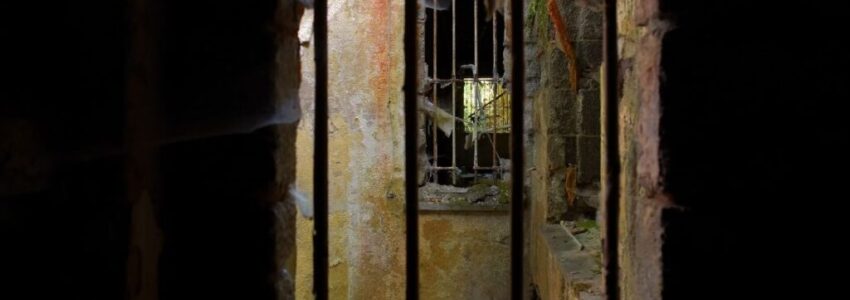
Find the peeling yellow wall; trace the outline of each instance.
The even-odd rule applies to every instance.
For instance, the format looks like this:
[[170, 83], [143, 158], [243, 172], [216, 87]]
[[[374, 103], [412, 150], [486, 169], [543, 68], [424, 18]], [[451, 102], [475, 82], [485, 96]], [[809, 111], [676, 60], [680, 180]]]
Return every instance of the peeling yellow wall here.
[[[403, 45], [403, 2], [386, 0], [348, 1], [331, 0], [328, 5], [329, 79], [329, 161], [330, 299], [402, 299], [404, 292], [403, 153], [402, 121]], [[312, 191], [313, 115], [314, 66], [312, 48], [308, 45], [302, 48], [303, 82], [300, 92], [304, 114], [299, 131], [297, 144], [298, 170], [297, 184], [299, 189], [310, 195]], [[312, 223], [301, 217], [297, 224], [297, 245], [296, 298], [310, 300], [312, 291]], [[303, 41], [311, 40], [311, 31], [302, 29], [300, 35]], [[313, 17], [306, 14], [301, 26], [308, 29]]]
[[420, 278], [421, 286], [420, 295], [422, 299], [509, 299], [510, 260], [509, 239], [510, 241], [509, 220], [508, 212], [498, 213], [491, 212], [473, 213], [444, 213], [423, 213], [420, 217]]

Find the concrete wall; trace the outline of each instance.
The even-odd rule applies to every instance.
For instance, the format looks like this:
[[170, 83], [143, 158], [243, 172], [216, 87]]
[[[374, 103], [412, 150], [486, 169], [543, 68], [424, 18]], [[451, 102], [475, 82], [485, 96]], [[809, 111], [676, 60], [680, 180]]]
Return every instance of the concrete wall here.
[[661, 247], [662, 243], [661, 211], [669, 202], [660, 185], [659, 134], [659, 122], [661, 117], [659, 88], [660, 82], [661, 41], [666, 29], [666, 24], [658, 19], [658, 2], [649, 0], [619, 0], [618, 5], [618, 30], [620, 45], [619, 62], [622, 82], [612, 83], [620, 85], [620, 157], [622, 169], [620, 180], [620, 249], [619, 258], [621, 270], [620, 281], [623, 299], [661, 299], [662, 281]]
[[[328, 2], [329, 80], [329, 149], [330, 297], [334, 299], [403, 299], [404, 289], [403, 146], [402, 90], [403, 76], [403, 2], [386, 0], [340, 1]], [[302, 61], [304, 65], [302, 76], [305, 80], [301, 87], [302, 104], [305, 109], [304, 118], [298, 130], [297, 153], [299, 160], [298, 188], [310, 194], [312, 190], [312, 106], [314, 69], [312, 46], [302, 47]], [[311, 293], [312, 263], [312, 223], [302, 218], [298, 222], [297, 299], [307, 299]], [[312, 35], [309, 29], [313, 18], [308, 16], [303, 21], [302, 41], [309, 41]]]
[[420, 280], [421, 284], [420, 299], [509, 299], [510, 261], [509, 241], [510, 237], [509, 226], [509, 215], [505, 212], [454, 212], [440, 211], [420, 214]]

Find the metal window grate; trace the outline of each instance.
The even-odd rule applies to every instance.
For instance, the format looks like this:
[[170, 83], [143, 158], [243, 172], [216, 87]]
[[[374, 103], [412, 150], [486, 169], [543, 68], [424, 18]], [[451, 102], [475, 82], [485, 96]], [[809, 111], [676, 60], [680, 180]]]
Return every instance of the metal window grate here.
[[[439, 126], [446, 126], [432, 117], [431, 135], [432, 163], [427, 167], [432, 182], [439, 182], [439, 171], [452, 171], [452, 183], [457, 184], [458, 161], [457, 120], [462, 120], [473, 145], [473, 164], [471, 168], [476, 179], [479, 171], [498, 171], [503, 170], [498, 152], [498, 133], [511, 133], [510, 118], [510, 95], [501, 87], [504, 82], [498, 73], [498, 52], [500, 46], [497, 34], [498, 30], [497, 17], [493, 17], [490, 26], [492, 34], [492, 78], [479, 77], [479, 14], [479, 1], [473, 1], [473, 64], [463, 66], [463, 68], [471, 69], [472, 77], [464, 78], [457, 75], [457, 9], [454, 0], [451, 6], [451, 33], [452, 37], [451, 62], [451, 78], [438, 78], [438, 51], [440, 10], [431, 7], [432, 29], [432, 73], [434, 78], [428, 79], [431, 86], [431, 102], [436, 109], [440, 107], [438, 91], [447, 85], [451, 84], [451, 115], [456, 121], [451, 124], [451, 165], [440, 165], [438, 161], [440, 156], [438, 138]], [[491, 147], [491, 166], [481, 166], [479, 162], [479, 141], [483, 138], [489, 139]], [[461, 94], [464, 110], [461, 115], [457, 110], [458, 83], [462, 88]]]

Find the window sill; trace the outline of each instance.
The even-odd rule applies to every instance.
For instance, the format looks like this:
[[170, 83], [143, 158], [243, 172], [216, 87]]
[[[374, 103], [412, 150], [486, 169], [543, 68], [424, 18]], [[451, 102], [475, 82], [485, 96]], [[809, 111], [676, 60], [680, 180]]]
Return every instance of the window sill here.
[[486, 203], [482, 204], [468, 203], [439, 203], [420, 201], [419, 204], [419, 210], [422, 212], [491, 212], [508, 212], [510, 208], [509, 204], [494, 204]]

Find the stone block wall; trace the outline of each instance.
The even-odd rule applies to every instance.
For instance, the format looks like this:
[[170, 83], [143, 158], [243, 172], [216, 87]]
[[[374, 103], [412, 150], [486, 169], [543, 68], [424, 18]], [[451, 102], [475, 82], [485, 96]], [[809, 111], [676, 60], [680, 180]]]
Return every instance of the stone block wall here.
[[[527, 2], [526, 17], [526, 89], [531, 108], [526, 111], [526, 120], [531, 123], [527, 133], [530, 143], [528, 147], [529, 209], [529, 256], [531, 283], [543, 299], [561, 299], [568, 294], [550, 294], [553, 282], [560, 282], [559, 286], [571, 286], [574, 281], [569, 274], [573, 271], [598, 271], [598, 265], [592, 265], [589, 270], [561, 270], [550, 265], [562, 259], [573, 259], [579, 252], [565, 256], [548, 242], [548, 238], [570, 238], [564, 233], [545, 235], [543, 229], [564, 220], [595, 219], [600, 185], [600, 96], [599, 73], [602, 57], [602, 14], [596, 7], [601, 1], [591, 1], [591, 5], [581, 5], [580, 1], [560, 1], [532, 0]], [[561, 33], [570, 44], [576, 60], [572, 61], [559, 44]], [[551, 15], [556, 15], [565, 25], [565, 32], [556, 31]], [[575, 65], [577, 77], [570, 77], [570, 66]], [[556, 5], [557, 11], [550, 12], [550, 4]], [[571, 88], [572, 80], [576, 80], [576, 91]], [[593, 245], [592, 249], [598, 255], [598, 245]], [[598, 284], [593, 288], [598, 291]]]

